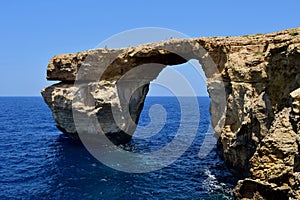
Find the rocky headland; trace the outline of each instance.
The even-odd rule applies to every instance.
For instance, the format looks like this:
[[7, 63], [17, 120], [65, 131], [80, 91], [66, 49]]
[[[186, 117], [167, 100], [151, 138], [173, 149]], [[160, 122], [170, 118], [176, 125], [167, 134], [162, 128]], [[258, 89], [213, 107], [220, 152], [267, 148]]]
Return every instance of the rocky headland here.
[[[44, 89], [41, 94], [51, 110], [58, 129], [71, 136], [77, 137], [78, 129], [74, 122], [74, 112], [84, 116], [95, 116], [101, 124], [101, 131], [85, 125], [80, 132], [98, 132], [106, 135], [115, 144], [128, 143], [136, 127], [148, 89], [150, 81], [156, 78], [165, 66], [184, 63], [191, 59], [197, 59], [201, 64], [207, 78], [207, 87], [211, 100], [211, 121], [218, 138], [217, 151], [233, 174], [241, 179], [234, 190], [235, 199], [300, 199], [300, 46], [300, 28], [296, 28], [273, 33], [242, 36], [186, 39], [176, 39], [121, 49], [96, 49], [74, 54], [65, 54], [54, 56], [49, 63], [47, 70], [47, 79], [61, 81]], [[82, 118], [78, 123], [89, 123]], [[129, 72], [136, 68], [133, 74]], [[138, 66], [144, 66], [139, 70]]]

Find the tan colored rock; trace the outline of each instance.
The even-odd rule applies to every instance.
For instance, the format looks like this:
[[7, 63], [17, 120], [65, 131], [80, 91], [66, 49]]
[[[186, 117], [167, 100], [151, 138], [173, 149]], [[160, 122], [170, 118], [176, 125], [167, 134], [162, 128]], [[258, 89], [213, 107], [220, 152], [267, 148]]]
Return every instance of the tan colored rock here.
[[[59, 83], [49, 87], [42, 91], [42, 94], [46, 102], [51, 109], [55, 121], [56, 121], [58, 129], [72, 137], [77, 137], [77, 133], [80, 131], [85, 131], [89, 133], [100, 132], [105, 134], [116, 144], [125, 143], [130, 141], [131, 135], [135, 130], [139, 115], [142, 109], [142, 103], [148, 90], [148, 84], [141, 88], [138, 88], [135, 92], [124, 90], [120, 93], [117, 92], [116, 81], [101, 81], [99, 82], [95, 82], [84, 84], [84, 83], [76, 85], [76, 88], [73, 84]], [[126, 93], [131, 94], [131, 102], [132, 108], [130, 111], [130, 117], [125, 116], [129, 113], [129, 109], [121, 105], [120, 99], [122, 94], [126, 95]], [[95, 130], [93, 124], [88, 120], [91, 116], [96, 118], [100, 118], [99, 122], [101, 125], [102, 130]], [[77, 116], [81, 116], [80, 120], [75, 127], [74, 119], [74, 111], [77, 111]], [[112, 110], [117, 113], [118, 119], [112, 120]], [[75, 96], [77, 92], [76, 98], [84, 99], [84, 101], [78, 101], [74, 100]], [[78, 128], [82, 128], [85, 130], [78, 130]], [[136, 84], [136, 82], [132, 82], [131, 84]], [[134, 99], [138, 99], [138, 101], [134, 101]], [[81, 98], [82, 95], [86, 98]]]
[[290, 116], [293, 127], [295, 132], [297, 132], [299, 135], [300, 129], [300, 88], [296, 89], [298, 90], [293, 91], [290, 95], [291, 96], [292, 108], [291, 116]]
[[[133, 47], [121, 49], [97, 49], [75, 54], [65, 54], [56, 56], [51, 59], [47, 69], [47, 80], [58, 80], [63, 82], [43, 89], [42, 95], [52, 111], [57, 127], [68, 134], [75, 135], [77, 131], [73, 121], [74, 107], [76, 113], [97, 116], [103, 125], [104, 134], [111, 135], [110, 139], [117, 138], [116, 143], [126, 142], [130, 139], [141, 111], [149, 82], [154, 79], [166, 65], [180, 64], [192, 59], [199, 60], [207, 77], [207, 86], [211, 101], [211, 119], [217, 135], [220, 136], [218, 142], [218, 151], [234, 175], [241, 177], [250, 176], [244, 182], [240, 182], [235, 190], [237, 198], [260, 199], [270, 195], [279, 195], [296, 199], [299, 195], [299, 126], [299, 98], [300, 78], [300, 34], [300, 27], [275, 33], [233, 37], [222, 37], [187, 39], [182, 40], [176, 39]], [[122, 84], [118, 86], [118, 80], [135, 68], [135, 73], [127, 77], [136, 84]], [[76, 79], [90, 82], [84, 87], [73, 84]], [[149, 66], [139, 71], [137, 67], [150, 63], [161, 64], [156, 67]], [[75, 91], [82, 101], [72, 106]], [[113, 109], [119, 112], [117, 119], [113, 119], [109, 111]], [[132, 95], [137, 85], [142, 85], [136, 92]], [[244, 189], [251, 188], [252, 196]], [[86, 128], [87, 132], [99, 131]], [[130, 134], [123, 137], [126, 131]]]
[[[237, 199], [241, 199], [245, 198], [252, 199], [257, 199], [257, 197], [246, 192], [254, 190], [254, 184], [257, 191], [259, 187], [266, 187], [266, 189], [261, 189], [260, 196], [263, 199], [275, 199], [274, 193], [282, 197], [278, 199], [298, 199], [300, 190], [298, 182], [298, 170], [299, 161], [298, 161], [300, 153], [299, 138], [300, 140], [299, 134], [295, 133], [290, 122], [290, 116], [291, 108], [284, 108], [281, 112], [277, 114], [267, 136], [261, 141], [256, 150], [256, 151], [250, 161], [251, 169], [250, 168], [251, 178], [239, 182], [237, 187], [235, 189], [235, 195]], [[268, 190], [267, 194], [265, 190]]]

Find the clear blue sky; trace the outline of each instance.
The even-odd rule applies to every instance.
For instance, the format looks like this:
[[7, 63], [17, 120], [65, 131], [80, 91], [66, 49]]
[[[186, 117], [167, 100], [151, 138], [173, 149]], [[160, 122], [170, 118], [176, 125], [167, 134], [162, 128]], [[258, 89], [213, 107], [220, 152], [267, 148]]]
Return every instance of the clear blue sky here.
[[187, 0], [183, 1], [154, 0], [148, 1], [88, 1], [58, 1], [54, 0], [48, 1], [23, 1], [5, 0], [0, 2], [0, 24], [1, 28], [0, 37], [0, 96], [37, 96], [43, 87], [52, 84], [45, 79], [46, 66], [51, 57], [56, 54], [77, 52], [93, 48], [100, 42], [117, 33], [130, 29], [144, 27], [162, 27], [176, 30], [192, 37], [221, 35], [226, 36], [271, 32], [300, 26], [300, 0], [272, 1], [257, 0], [247, 1], [213, 0], [205, 1], [197, 0], [191, 1]]

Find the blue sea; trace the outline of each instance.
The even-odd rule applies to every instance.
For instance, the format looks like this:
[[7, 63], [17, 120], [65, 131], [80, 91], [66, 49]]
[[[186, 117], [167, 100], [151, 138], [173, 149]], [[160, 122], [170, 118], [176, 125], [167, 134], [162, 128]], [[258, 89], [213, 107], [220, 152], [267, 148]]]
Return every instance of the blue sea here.
[[[210, 122], [209, 109], [209, 97], [199, 97], [200, 120], [196, 136], [192, 144], [180, 158], [167, 167], [147, 173], [126, 173], [108, 167], [97, 160], [91, 155], [80, 142], [67, 137], [57, 130], [50, 111], [41, 97], [0, 97], [0, 199], [132, 199], [232, 199], [232, 189], [236, 181], [216, 154], [215, 146], [205, 158], [199, 158], [199, 151]], [[123, 149], [145, 152], [158, 149], [170, 142], [179, 127], [180, 115], [180, 107], [176, 98], [170, 97], [147, 97], [144, 108], [139, 120], [139, 125], [144, 126], [150, 123], [149, 109], [154, 105], [158, 104], [164, 107], [166, 111], [166, 123], [156, 136], [144, 139], [133, 137], [132, 142]]]

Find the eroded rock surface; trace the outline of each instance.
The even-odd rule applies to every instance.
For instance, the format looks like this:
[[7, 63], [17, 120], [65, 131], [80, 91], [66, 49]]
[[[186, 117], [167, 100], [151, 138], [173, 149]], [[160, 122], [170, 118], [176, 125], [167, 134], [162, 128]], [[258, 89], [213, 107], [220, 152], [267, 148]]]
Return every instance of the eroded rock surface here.
[[251, 167], [250, 171], [252, 177], [239, 182], [235, 190], [236, 192], [236, 196], [240, 198], [245, 197], [249, 199], [300, 199], [299, 170], [299, 153], [300, 145], [299, 147], [300, 136], [294, 131], [290, 120], [291, 112], [291, 108], [285, 108], [277, 114], [268, 134], [260, 143], [257, 148], [256, 151], [250, 161]]
[[[177, 39], [127, 48], [111, 50], [107, 49], [99, 49], [73, 54], [66, 54], [53, 57], [48, 65], [47, 74], [47, 80], [58, 80], [62, 82], [46, 88], [41, 93], [51, 110], [58, 128], [68, 134], [76, 136], [77, 132], [73, 117], [74, 112], [78, 112], [87, 116], [94, 116], [100, 120], [102, 130], [86, 129], [81, 131], [91, 132], [96, 131], [108, 135], [110, 139], [116, 143], [124, 143], [129, 141], [135, 129], [148, 90], [149, 82], [157, 77], [160, 71], [167, 65], [181, 64], [191, 59], [199, 60], [207, 77], [207, 86], [211, 101], [211, 119], [217, 135], [220, 136], [218, 142], [218, 151], [234, 175], [245, 179], [239, 182], [235, 190], [236, 199], [299, 199], [300, 176], [299, 135], [300, 91], [300, 28], [262, 35], [263, 34], [235, 37], [222, 37], [189, 39], [181, 40]], [[116, 120], [112, 116], [112, 109], [118, 113]], [[74, 84], [76, 78], [82, 82]], [[131, 69], [136, 69], [134, 73], [130, 75]], [[142, 64], [146, 67], [138, 70]], [[82, 101], [77, 101], [73, 99], [78, 98]], [[124, 80], [124, 75], [129, 74]]]

